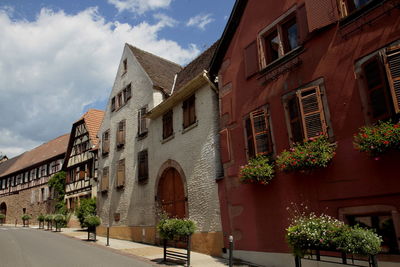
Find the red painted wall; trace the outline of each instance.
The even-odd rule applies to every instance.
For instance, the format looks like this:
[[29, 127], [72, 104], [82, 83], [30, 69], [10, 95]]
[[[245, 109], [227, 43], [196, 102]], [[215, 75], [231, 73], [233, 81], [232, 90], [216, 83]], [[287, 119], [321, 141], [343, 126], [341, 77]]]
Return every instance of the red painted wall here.
[[[286, 209], [291, 202], [308, 204], [310, 209], [337, 217], [339, 208], [354, 206], [375, 205], [393, 205], [400, 211], [400, 176], [398, 166], [400, 159], [400, 153], [396, 152], [383, 156], [378, 162], [355, 150], [352, 145], [353, 134], [367, 122], [363, 112], [359, 90], [354, 73], [354, 62], [400, 38], [400, 13], [398, 9], [356, 32], [346, 40], [341, 35], [356, 23], [342, 29], [337, 23], [313, 33], [311, 38], [304, 44], [304, 52], [299, 55], [303, 63], [297, 68], [281, 76], [276, 80], [265, 85], [260, 82], [261, 75], [256, 75], [247, 80], [244, 71], [244, 48], [257, 38], [258, 33], [295, 4], [303, 4], [304, 0], [298, 1], [249, 1], [241, 21], [226, 53], [219, 74], [219, 83], [221, 107], [221, 130], [227, 129], [220, 138], [223, 145], [222, 162], [224, 163], [225, 177], [219, 181], [219, 193], [222, 213], [223, 229], [226, 235], [234, 234], [235, 240], [235, 249], [271, 252], [288, 252], [284, 237], [289, 215]], [[289, 139], [281, 96], [319, 78], [323, 78], [328, 102], [334, 138], [338, 145], [336, 157], [328, 168], [313, 171], [309, 173], [277, 173], [271, 184], [266, 186], [256, 185], [243, 185], [238, 182], [238, 171], [241, 165], [247, 164], [243, 118], [252, 111], [265, 104], [269, 105], [275, 148], [277, 153], [289, 147]]]

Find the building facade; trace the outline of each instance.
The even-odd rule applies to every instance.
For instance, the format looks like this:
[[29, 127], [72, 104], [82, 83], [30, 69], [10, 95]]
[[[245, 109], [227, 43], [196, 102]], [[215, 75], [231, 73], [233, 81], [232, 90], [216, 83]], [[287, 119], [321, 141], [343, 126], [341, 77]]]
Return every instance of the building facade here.
[[71, 132], [64, 164], [63, 169], [66, 173], [66, 179], [65, 198], [67, 209], [71, 211], [75, 210], [82, 198], [92, 198], [97, 196], [97, 182], [98, 172], [97, 168], [98, 144], [98, 131], [104, 116], [104, 111], [94, 109], [90, 109], [77, 121], [73, 124]]
[[53, 200], [54, 194], [49, 188], [47, 184], [50, 178], [56, 173], [60, 171], [63, 163], [70, 134], [66, 134], [13, 158], [0, 163], [0, 213], [5, 214], [6, 218], [5, 222], [10, 224], [21, 223], [21, 215], [26, 214], [32, 215], [32, 222], [36, 222], [36, 217], [40, 214], [54, 213], [55, 209], [56, 200]]
[[[99, 165], [100, 175], [98, 199], [98, 212], [102, 219], [102, 226], [99, 231], [105, 233], [105, 227], [110, 227], [110, 235], [114, 237], [148, 243], [157, 243], [157, 238], [155, 226], [157, 222], [157, 214], [163, 210], [171, 216], [194, 219], [198, 224], [199, 230], [192, 239], [195, 249], [215, 254], [219, 245], [212, 244], [221, 244], [221, 237], [216, 186], [215, 180], [216, 176], [217, 155], [215, 151], [210, 151], [216, 146], [216, 117], [211, 118], [211, 113], [216, 111], [216, 103], [215, 94], [209, 86], [199, 70], [188, 80], [181, 79], [179, 73], [185, 71], [178, 65], [126, 44], [124, 50], [99, 135], [101, 135], [101, 150], [99, 156]], [[184, 151], [199, 152], [198, 157], [190, 160]], [[179, 90], [192, 80], [198, 76], [189, 89]], [[176, 190], [177, 194], [167, 194], [171, 188]], [[201, 167], [205, 168], [204, 177], [200, 175]], [[163, 125], [170, 127], [163, 133]], [[194, 97], [195, 90], [199, 90], [199, 95]], [[189, 142], [189, 138], [194, 138], [193, 143]], [[167, 116], [163, 113], [171, 111]], [[202, 215], [210, 216], [204, 219]]]
[[[349, 223], [362, 223], [377, 230], [384, 237], [383, 251], [379, 258], [380, 266], [397, 266], [399, 261], [400, 214], [400, 184], [396, 164], [400, 158], [399, 152], [393, 151], [375, 160], [353, 148], [353, 136], [363, 125], [370, 125], [380, 120], [398, 121], [400, 107], [399, 70], [400, 40], [400, 22], [399, 1], [306, 0], [268, 1], [238, 1], [236, 3], [213, 61], [211, 73], [218, 77], [220, 101], [220, 127], [221, 157], [224, 169], [224, 178], [218, 182], [224, 236], [233, 235], [235, 240], [235, 257], [267, 266], [294, 266], [293, 258], [285, 241], [285, 230], [289, 224], [287, 208], [293, 203], [304, 204], [317, 213], [325, 213]], [[337, 144], [336, 156], [328, 167], [304, 173], [296, 172], [279, 172], [268, 186], [244, 184], [239, 183], [240, 167], [257, 154], [267, 154], [274, 158], [282, 151], [291, 147], [294, 143], [315, 137], [322, 133]]]

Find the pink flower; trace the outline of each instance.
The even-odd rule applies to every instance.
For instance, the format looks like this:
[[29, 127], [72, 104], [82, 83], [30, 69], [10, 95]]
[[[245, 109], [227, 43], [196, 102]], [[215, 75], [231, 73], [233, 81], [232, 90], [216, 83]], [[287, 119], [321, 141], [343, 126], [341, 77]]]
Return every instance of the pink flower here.
[[379, 157], [375, 157], [375, 158], [373, 159], [377, 161], [381, 159]]

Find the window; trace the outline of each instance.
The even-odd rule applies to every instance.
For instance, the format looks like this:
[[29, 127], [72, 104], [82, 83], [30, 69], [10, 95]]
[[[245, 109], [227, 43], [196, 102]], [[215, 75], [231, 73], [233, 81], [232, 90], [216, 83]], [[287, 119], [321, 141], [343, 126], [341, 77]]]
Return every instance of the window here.
[[277, 23], [273, 25], [268, 27], [263, 31], [261, 33], [259, 37], [260, 46], [262, 50], [260, 54], [262, 55], [261, 64], [263, 68], [269, 64], [287, 54], [299, 46], [298, 40], [299, 40], [298, 24], [297, 23], [296, 13], [294, 13], [284, 17]]
[[131, 97], [131, 84], [127, 85], [123, 90], [124, 102], [126, 103]]
[[138, 153], [138, 181], [141, 182], [142, 182], [148, 179], [148, 152], [149, 151], [145, 150]]
[[103, 168], [102, 178], [101, 181], [100, 190], [101, 192], [105, 192], [108, 191], [109, 187], [109, 167], [104, 167], [106, 168]]
[[119, 122], [117, 128], [117, 138], [116, 143], [118, 148], [120, 148], [124, 146], [125, 142], [125, 127], [126, 125], [125, 120], [123, 120]]
[[183, 102], [183, 128], [186, 128], [196, 122], [195, 105], [195, 95], [193, 95]]
[[268, 120], [268, 114], [264, 109], [260, 109], [250, 113], [249, 117], [245, 121], [246, 134], [247, 144], [247, 150], [249, 158], [253, 157], [259, 154], [268, 154], [272, 153], [272, 142], [271, 133]]
[[345, 17], [357, 10], [363, 7], [369, 3], [375, 1], [373, 0], [339, 0], [339, 8], [341, 16], [341, 17]]
[[292, 143], [299, 142], [322, 134], [327, 135], [328, 133], [328, 128], [325, 117], [325, 113], [323, 103], [321, 96], [321, 91], [319, 86], [313, 86], [298, 90], [294, 94], [284, 97], [284, 102], [289, 131], [290, 139]]
[[147, 106], [145, 106], [138, 110], [138, 135], [139, 137], [143, 137], [146, 136], [148, 130], [147, 127], [146, 118], [145, 116], [147, 112]]
[[127, 71], [127, 59], [124, 59], [123, 64], [123, 73], [124, 75]]
[[111, 100], [111, 111], [115, 111], [116, 107], [116, 101], [114, 96]]
[[123, 105], [123, 103], [122, 92], [119, 92], [117, 96], [117, 109], [121, 108]]
[[110, 131], [108, 130], [104, 132], [102, 138], [102, 153], [103, 155], [107, 155], [109, 153], [110, 145]]
[[173, 135], [173, 111], [171, 110], [164, 114], [162, 120], [163, 118], [163, 139], [165, 139]]
[[29, 180], [29, 172], [25, 172], [24, 177], [24, 183], [27, 183]]
[[367, 114], [370, 118], [372, 122], [396, 117], [396, 114], [400, 113], [400, 45], [396, 45], [387, 48], [371, 56], [362, 63], [361, 68], [355, 71], [361, 73], [360, 77], [362, 82], [361, 86], [365, 88], [364, 92], [367, 103]]
[[117, 172], [116, 187], [123, 187], [125, 183], [125, 159], [122, 159], [118, 161], [117, 166]]

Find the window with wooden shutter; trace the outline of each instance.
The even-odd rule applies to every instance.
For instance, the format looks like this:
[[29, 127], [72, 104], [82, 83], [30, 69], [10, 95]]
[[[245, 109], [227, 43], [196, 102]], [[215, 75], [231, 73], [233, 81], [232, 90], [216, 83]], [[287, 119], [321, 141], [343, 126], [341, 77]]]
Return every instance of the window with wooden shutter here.
[[132, 94], [131, 89], [131, 84], [130, 84], [125, 88], [124, 93], [125, 102], [129, 100], [130, 99], [132, 95], [130, 94]]
[[138, 153], [138, 181], [141, 182], [142, 182], [148, 179], [148, 152], [149, 151], [145, 150]]
[[125, 159], [122, 159], [118, 161], [117, 168], [117, 172], [116, 187], [120, 187], [124, 186], [125, 182]]
[[392, 97], [395, 112], [400, 114], [400, 44], [394, 46], [386, 48], [384, 59], [390, 89]]
[[272, 153], [272, 146], [271, 133], [269, 128], [268, 115], [264, 109], [252, 112], [246, 120], [245, 125], [246, 123], [246, 131], [247, 145], [248, 153], [249, 157], [253, 157], [259, 154], [268, 154]]
[[108, 130], [103, 133], [102, 142], [102, 154], [105, 155], [109, 153], [110, 145], [110, 135], [109, 137], [110, 131]]
[[257, 49], [258, 50], [256, 41], [253, 41], [251, 44], [246, 47], [244, 51], [245, 71], [246, 78], [247, 78], [258, 72], [259, 68], [258, 57]]
[[291, 142], [293, 143], [302, 142], [304, 139], [304, 137], [302, 125], [302, 120], [298, 102], [297, 95], [293, 95], [293, 96], [289, 98], [286, 104], [286, 109], [288, 113], [289, 122], [290, 128], [290, 133]]
[[121, 108], [123, 105], [123, 101], [122, 92], [119, 92], [117, 96], [117, 109]]
[[375, 121], [389, 118], [391, 115], [391, 105], [390, 94], [386, 86], [386, 81], [382, 64], [381, 60], [379, 56], [375, 56], [362, 65], [362, 69], [363, 73], [362, 75], [366, 88], [368, 99], [369, 114], [374, 122]]
[[193, 95], [187, 99], [183, 102], [183, 107], [182, 105], [183, 111], [183, 128], [186, 128], [196, 122], [195, 103], [195, 95]]
[[173, 132], [173, 111], [171, 110], [164, 114], [163, 117], [163, 139], [165, 139], [171, 136], [172, 136]]
[[117, 133], [117, 147], [119, 148], [124, 146], [125, 142], [125, 120], [118, 122]]
[[116, 101], [114, 96], [111, 100], [111, 111], [115, 111], [116, 107]]
[[101, 179], [100, 190], [101, 192], [105, 192], [108, 191], [109, 187], [109, 167], [104, 167], [106, 168], [103, 168], [102, 178]]
[[147, 135], [148, 130], [147, 127], [146, 118], [145, 116], [147, 112], [147, 108], [146, 106], [141, 108], [138, 111], [138, 135], [139, 137], [143, 137]]
[[304, 135], [306, 139], [324, 134], [325, 136], [327, 133], [327, 126], [323, 109], [320, 90], [318, 86], [314, 86], [316, 87], [307, 88], [297, 91], [297, 95], [302, 119], [302, 123]]

